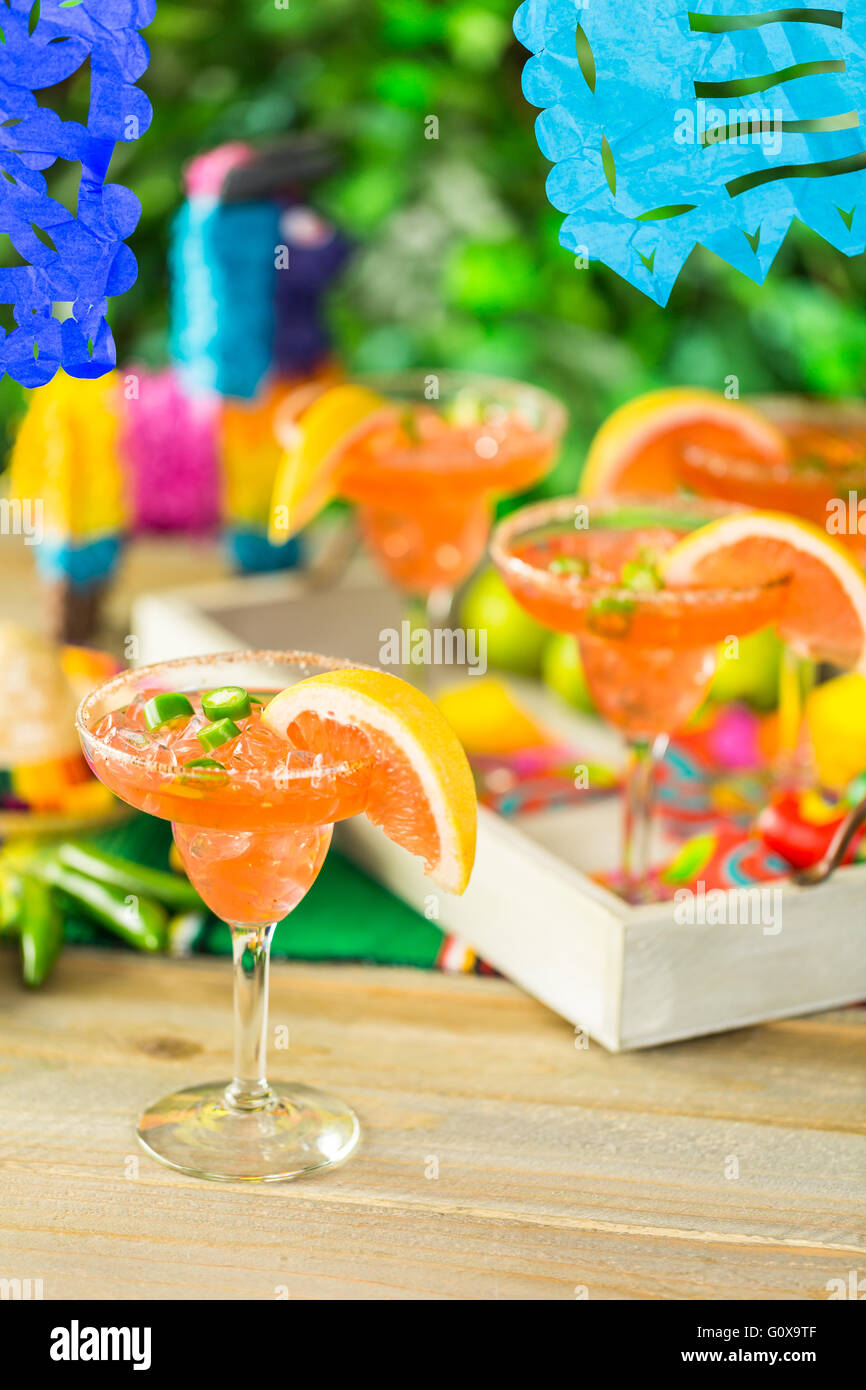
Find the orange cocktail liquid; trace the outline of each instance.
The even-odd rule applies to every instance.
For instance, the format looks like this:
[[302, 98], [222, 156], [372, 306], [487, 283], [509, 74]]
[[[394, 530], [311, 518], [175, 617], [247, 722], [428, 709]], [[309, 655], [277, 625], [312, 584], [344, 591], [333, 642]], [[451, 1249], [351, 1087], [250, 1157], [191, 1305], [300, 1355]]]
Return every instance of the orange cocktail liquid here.
[[790, 457], [773, 461], [697, 448], [686, 450], [678, 465], [679, 482], [696, 493], [756, 509], [778, 511], [800, 517], [829, 532], [861, 558], [866, 558], [866, 537], [855, 527], [837, 525], [833, 516], [840, 501], [847, 509], [852, 493], [855, 501], [866, 496], [866, 425], [839, 417], [830, 421], [804, 415], [778, 421], [787, 439]]
[[503, 409], [501, 415], [478, 424], [463, 425], [449, 420], [428, 405], [408, 403], [394, 422], [373, 431], [349, 451], [341, 470], [340, 495], [356, 503], [364, 538], [386, 575], [406, 593], [424, 597], [439, 589], [451, 590], [475, 568], [484, 552], [491, 524], [493, 494], [519, 492], [533, 485], [549, 470], [555, 455], [555, 438], [531, 427], [516, 414]]
[[[780, 598], [775, 585], [726, 591], [668, 587], [652, 592], [623, 586], [623, 569], [631, 564], [646, 568], [648, 556], [657, 559], [683, 534], [657, 525], [626, 530], [562, 531], [513, 543], [510, 553], [533, 569], [512, 568], [504, 576], [523, 607], [545, 626], [577, 636], [586, 679], [600, 712], [630, 739], [645, 739], [681, 728], [702, 704], [715, 671], [717, 644], [729, 637], [745, 635], [770, 623], [778, 613]], [[579, 573], [555, 573], [562, 561], [581, 567]]]
[[[271, 923], [287, 915], [305, 895], [320, 871], [329, 846], [333, 822], [365, 809], [370, 766], [356, 732], [334, 726], [334, 754], [345, 757], [335, 778], [333, 765], [325, 768], [318, 757], [282, 738], [261, 722], [261, 704], [253, 705], [251, 714], [239, 722], [240, 734], [207, 755], [195, 735], [210, 722], [201, 710], [201, 695], [189, 694], [194, 714], [150, 733], [143, 722], [143, 705], [157, 691], [143, 691], [124, 709], [105, 715], [94, 731], [95, 739], [89, 758], [94, 774], [123, 800], [145, 812], [171, 821], [174, 837], [190, 879], [207, 905], [224, 921], [236, 923]], [[194, 769], [186, 764], [208, 755], [219, 767]]]

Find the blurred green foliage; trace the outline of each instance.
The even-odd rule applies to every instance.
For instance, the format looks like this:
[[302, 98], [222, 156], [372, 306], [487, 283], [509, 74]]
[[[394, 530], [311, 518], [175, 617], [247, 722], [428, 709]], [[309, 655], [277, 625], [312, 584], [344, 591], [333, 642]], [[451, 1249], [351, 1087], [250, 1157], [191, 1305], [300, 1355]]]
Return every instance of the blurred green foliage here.
[[[545, 200], [547, 165], [534, 143], [534, 112], [521, 96], [520, 75], [527, 55], [511, 35], [512, 0], [218, 0], [162, 0], [148, 35], [153, 61], [143, 81], [156, 109], [152, 129], [139, 143], [117, 150], [110, 174], [136, 189], [145, 210], [132, 243], [141, 265], [138, 284], [111, 309], [121, 359], [163, 360], [167, 350], [167, 233], [179, 200], [182, 165], [193, 155], [227, 138], [267, 139], [288, 130], [314, 127], [330, 132], [343, 150], [343, 167], [313, 196], [358, 242], [357, 256], [330, 304], [338, 347], [352, 366], [455, 365], [520, 376], [551, 386], [563, 396], [575, 421], [570, 446], [550, 487], [572, 485], [585, 444], [604, 415], [620, 400], [664, 382], [695, 383], [721, 389], [735, 375], [742, 393], [777, 389], [857, 395], [866, 369], [865, 271], [862, 258], [849, 261], [804, 228], [795, 228], [764, 286], [754, 284], [702, 249], [693, 254], [664, 311], [600, 265], [581, 270], [558, 244], [560, 217]], [[8, 389], [0, 402], [4, 420], [11, 408]]]

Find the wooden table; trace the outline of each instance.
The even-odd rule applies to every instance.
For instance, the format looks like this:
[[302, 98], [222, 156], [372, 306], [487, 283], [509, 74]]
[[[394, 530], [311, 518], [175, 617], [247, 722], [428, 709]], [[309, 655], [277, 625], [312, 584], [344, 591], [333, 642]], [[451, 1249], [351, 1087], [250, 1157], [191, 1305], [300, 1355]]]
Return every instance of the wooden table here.
[[862, 1135], [866, 1010], [840, 1011], [639, 1053], [611, 1055], [592, 1043], [585, 1049], [566, 1023], [504, 981], [382, 968], [276, 965], [273, 972], [271, 1023], [290, 1026], [291, 1051], [272, 1053], [273, 1073], [322, 1084], [355, 1104], [366, 1133], [360, 1153], [343, 1169], [295, 1184], [213, 1186], [174, 1174], [138, 1152], [131, 1122], [146, 1103], [179, 1084], [219, 1078], [230, 1070], [229, 972], [226, 960], [169, 961], [68, 948], [49, 988], [25, 994], [4, 951], [0, 967], [0, 1277], [42, 1278], [45, 1298], [139, 1299], [570, 1299], [828, 1298], [827, 1283], [865, 1265], [860, 1221], [866, 1149]]

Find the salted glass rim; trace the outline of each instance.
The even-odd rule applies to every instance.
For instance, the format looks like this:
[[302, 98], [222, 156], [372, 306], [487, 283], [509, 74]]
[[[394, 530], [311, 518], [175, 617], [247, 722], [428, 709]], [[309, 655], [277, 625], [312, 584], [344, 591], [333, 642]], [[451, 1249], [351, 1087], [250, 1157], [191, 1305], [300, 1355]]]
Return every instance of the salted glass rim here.
[[743, 398], [743, 403], [767, 417], [771, 423], [782, 427], [790, 423], [842, 420], [854, 420], [866, 426], [866, 402], [855, 396], [830, 398], [816, 397], [794, 393], [775, 393], [769, 392]]
[[[175, 669], [242, 664], [256, 664], [289, 667], [310, 667], [307, 676], [347, 669], [372, 670], [378, 669], [346, 658], [332, 657], [304, 651], [281, 651], [274, 649], [241, 649], [230, 651], [175, 658], [140, 666], [128, 667], [98, 685], [82, 699], [76, 711], [75, 728], [87, 752], [96, 750], [105, 762], [124, 768], [153, 772], [153, 762], [149, 758], [107, 743], [96, 735], [87, 722], [93, 712], [93, 707], [110, 697], [113, 691], [127, 688], [130, 681], [144, 680]], [[315, 770], [320, 774], [354, 775], [367, 764], [373, 765], [374, 757], [372, 752], [367, 756], [321, 765]], [[268, 780], [261, 769], [245, 771], [232, 770], [228, 787], [240, 786], [249, 781], [262, 788]], [[272, 781], [284, 788], [287, 780], [309, 780], [311, 769], [286, 767], [274, 772]], [[195, 686], [188, 685], [181, 693], [195, 692], [203, 688], [201, 683]], [[124, 706], [103, 707], [99, 718]], [[213, 689], [226, 681], [216, 680]], [[307, 677], [301, 675], [295, 684]]]
[[[435, 411], [465, 390], [481, 397], [482, 404], [500, 406], [555, 454], [568, 425], [568, 413], [563, 402], [548, 389], [517, 379], [469, 371], [421, 367], [413, 369], [360, 373], [352, 376], [351, 381], [384, 397], [389, 405], [424, 403]], [[503, 438], [490, 458], [471, 448], [455, 449], [448, 439], [425, 442], [421, 447], [396, 444], [376, 457], [375, 477], [404, 485], [409, 481], [432, 482], [467, 492], [496, 492], [499, 475], [506, 474], [514, 456], [506, 418]], [[479, 420], [470, 427], [480, 434], [495, 427], [493, 420]], [[436, 378], [438, 395], [430, 400], [424, 390], [430, 377]], [[553, 456], [541, 472], [548, 472], [554, 461]], [[353, 500], [364, 500], [362, 493]]]
[[[444, 392], [471, 386], [481, 390], [492, 397], [499, 395], [511, 398], [522, 396], [532, 398], [541, 409], [546, 428], [558, 438], [567, 427], [568, 413], [564, 403], [551, 391], [544, 387], [515, 378], [465, 369], [437, 368], [430, 366], [420, 366], [416, 368], [382, 369], [352, 373], [350, 382], [371, 387], [378, 385], [383, 392], [406, 390], [408, 394], [423, 395], [427, 377], [435, 377], [439, 386]], [[428, 402], [435, 408], [438, 397]]]
[[[723, 470], [729, 476], [772, 481], [776, 478], [787, 481], [793, 476], [826, 480], [829, 485], [846, 485], [853, 479], [861, 479], [866, 487], [866, 448], [861, 461], [856, 459], [835, 465], [823, 466], [818, 456], [793, 452], [788, 458], [768, 459], [748, 450], [722, 449], [692, 444], [683, 451], [682, 458], [684, 463], [710, 472]], [[866, 412], [864, 412], [864, 427], [866, 427]]]
[[[565, 521], [579, 505], [611, 512], [647, 508], [671, 515], [677, 512], [700, 514], [709, 522], [735, 513], [743, 514], [755, 509], [704, 498], [684, 498], [678, 495], [623, 494], [588, 497], [578, 494], [540, 501], [521, 508], [505, 517], [493, 530], [489, 546], [491, 557], [501, 572], [524, 578], [556, 595], [574, 594], [584, 588], [581, 576], [573, 574], [557, 574], [514, 555], [508, 548], [522, 534], [550, 522]], [[756, 598], [789, 582], [789, 572], [782, 572], [758, 584], [671, 587], [657, 590], [638, 590], [622, 586], [605, 586], [605, 594], [615, 599], [627, 599], [638, 607], [662, 607], [689, 594], [699, 594], [702, 603], [709, 605], [727, 603], [733, 596], [740, 600]]]

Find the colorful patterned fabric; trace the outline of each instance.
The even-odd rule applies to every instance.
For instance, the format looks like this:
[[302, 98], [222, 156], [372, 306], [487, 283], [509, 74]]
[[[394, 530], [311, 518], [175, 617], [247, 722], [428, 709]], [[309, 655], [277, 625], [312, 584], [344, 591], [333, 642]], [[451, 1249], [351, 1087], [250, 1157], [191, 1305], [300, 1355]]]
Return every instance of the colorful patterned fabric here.
[[119, 448], [119, 377], [116, 372], [90, 381], [78, 380], [61, 371], [47, 384], [33, 391], [14, 446], [11, 461], [10, 496], [23, 502], [42, 499], [45, 537], [56, 547], [77, 546], [123, 530], [129, 514], [129, 502]]
[[119, 446], [129, 481], [130, 521], [132, 530], [200, 532], [214, 530], [220, 517], [221, 481], [217, 436], [220, 414], [220, 399], [211, 393], [188, 394], [171, 368], [154, 372], [133, 365], [124, 371]]

